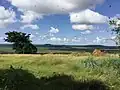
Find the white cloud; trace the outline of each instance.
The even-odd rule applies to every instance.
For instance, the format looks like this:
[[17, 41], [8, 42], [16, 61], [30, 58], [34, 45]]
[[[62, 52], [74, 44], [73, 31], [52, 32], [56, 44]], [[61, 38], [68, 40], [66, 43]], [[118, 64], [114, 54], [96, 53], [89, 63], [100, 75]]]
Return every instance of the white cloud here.
[[36, 36], [32, 34], [31, 34], [30, 37], [30, 39], [32, 39]]
[[68, 42], [71, 41], [67, 38], [63, 38], [63, 39], [64, 42]]
[[42, 19], [43, 17], [44, 16], [40, 14], [32, 11], [24, 11], [23, 9], [23, 15], [21, 15], [21, 20], [22, 18], [21, 22], [24, 23], [31, 23], [36, 20], [38, 19]]
[[118, 45], [120, 44], [119, 41], [120, 41], [120, 37], [118, 36], [111, 36], [111, 37], [107, 39], [107, 41], [111, 41]]
[[89, 34], [93, 33], [89, 30], [87, 30], [83, 32], [80, 33], [83, 34]]
[[[88, 9], [93, 8], [95, 8], [97, 4], [101, 4], [106, 0], [7, 0], [10, 1], [12, 5], [16, 6], [22, 13], [23, 11], [23, 15], [21, 15], [21, 20], [22, 18], [21, 22], [26, 23], [31, 23], [36, 20], [38, 19], [42, 19], [44, 15], [59, 14], [67, 14], [71, 13], [70, 16], [70, 18], [71, 22], [80, 23], [86, 24], [87, 23], [104, 23], [106, 22], [105, 19], [108, 18], [96, 12], [94, 12]], [[77, 14], [78, 17], [76, 17], [76, 14]], [[75, 12], [79, 12], [79, 13], [75, 13]], [[86, 11], [81, 11], [84, 10]], [[90, 22], [89, 20], [90, 18]], [[85, 14], [87, 15], [84, 15]], [[97, 18], [94, 18], [95, 17]]]
[[49, 32], [52, 33], [58, 33], [59, 31], [59, 29], [57, 28], [51, 27]]
[[13, 23], [16, 22], [16, 15], [14, 11], [10, 9], [6, 9], [2, 6], [0, 6], [0, 28], [6, 28], [8, 25]]
[[115, 28], [119, 28], [120, 26], [120, 19], [116, 19], [115, 23], [116, 21], [115, 25], [112, 26]]
[[106, 38], [95, 37], [97, 38], [94, 40], [93, 39], [93, 43], [99, 44], [103, 44], [107, 41]]
[[61, 39], [59, 38], [54, 37], [56, 33], [57, 34], [59, 31], [59, 29], [58, 28], [50, 27], [50, 29], [47, 33], [40, 37], [43, 39], [46, 39], [52, 41], [56, 41]]
[[0, 6], [0, 19], [4, 19], [2, 20], [10, 18], [13, 12], [12, 12], [8, 10], [4, 10], [6, 9], [2, 6]]
[[68, 37], [52, 37], [48, 39], [47, 38], [47, 42], [51, 43], [52, 44], [80, 44], [81, 43], [82, 44], [87, 42], [87, 38], [79, 37], [70, 38]]
[[56, 37], [52, 37], [48, 40], [56, 42], [58, 41], [61, 41], [61, 38]]
[[58, 28], [50, 27], [50, 29], [47, 33], [40, 37], [43, 39], [45, 39], [53, 41], [55, 40], [56, 41], [60, 39], [55, 37], [54, 38], [55, 34], [56, 34], [60, 31], [59, 30]]
[[39, 35], [39, 33], [37, 32], [34, 34]]
[[119, 19], [120, 15], [118, 13], [117, 15], [111, 18], [110, 20], [112, 21], [113, 19], [114, 23], [115, 24], [111, 24], [109, 25], [110, 27], [109, 28], [111, 29], [120, 28], [120, 17]]
[[75, 13], [71, 13], [70, 15], [70, 19], [71, 23], [75, 23], [84, 24], [98, 24], [107, 23], [108, 19], [108, 17], [106, 16], [104, 16], [100, 14], [89, 9], [87, 9], [81, 12]]
[[24, 10], [32, 11], [43, 14], [59, 14], [72, 12], [79, 11], [89, 8], [94, 7], [98, 4], [100, 4], [105, 0], [7, 0], [11, 2], [11, 4], [21, 9], [26, 9]]
[[120, 20], [118, 20], [116, 24], [120, 27]]
[[114, 39], [112, 40], [116, 39], [116, 36], [112, 36], [111, 39]]
[[40, 29], [38, 25], [34, 24], [36, 25], [29, 24], [27, 24], [21, 27], [19, 28], [23, 30], [25, 30], [23, 29], [30, 28], [36, 30], [36, 29]]
[[79, 25], [75, 24], [77, 25], [72, 25], [72, 28], [75, 30], [91, 30], [95, 28], [91, 25], [81, 24]]
[[72, 43], [73, 44], [77, 43], [86, 42], [87, 40], [87, 38], [83, 37], [72, 37], [74, 38], [66, 37], [61, 37], [57, 36], [45, 37], [47, 36], [43, 37], [45, 36], [40, 36], [40, 38], [45, 40], [46, 42], [47, 40], [47, 44], [49, 41], [49, 43], [62, 44], [60, 43], [64, 44], [68, 44]]
[[0, 37], [0, 40], [4, 40], [4, 37]]
[[75, 42], [81, 42], [81, 40], [79, 39], [73, 39], [70, 41]]
[[65, 37], [64, 38], [56, 37], [52, 37], [47, 40], [53, 42], [54, 42], [58, 43], [57, 42], [67, 43], [73, 41]]

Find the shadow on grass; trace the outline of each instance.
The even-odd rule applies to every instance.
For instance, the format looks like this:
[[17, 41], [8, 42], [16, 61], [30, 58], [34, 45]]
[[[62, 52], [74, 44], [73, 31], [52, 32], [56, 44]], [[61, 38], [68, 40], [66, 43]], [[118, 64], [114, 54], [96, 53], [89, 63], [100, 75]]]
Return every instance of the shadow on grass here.
[[54, 72], [53, 76], [49, 77], [41, 77], [40, 79], [36, 78], [33, 74], [30, 73], [26, 70], [19, 69], [15, 69], [11, 67], [10, 69], [0, 70], [0, 90], [109, 90], [108, 86], [107, 86], [102, 82], [97, 80], [87, 81], [83, 80], [79, 81], [75, 81], [73, 77], [71, 76], [55, 74]]

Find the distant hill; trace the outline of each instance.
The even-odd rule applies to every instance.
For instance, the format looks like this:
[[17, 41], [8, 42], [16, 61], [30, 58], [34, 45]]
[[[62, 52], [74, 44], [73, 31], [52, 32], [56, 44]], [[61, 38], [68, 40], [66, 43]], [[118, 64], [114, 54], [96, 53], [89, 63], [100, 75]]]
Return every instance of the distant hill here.
[[[46, 44], [42, 44], [40, 45], [34, 45], [37, 47], [49, 47], [62, 48], [93, 48], [106, 49], [117, 49], [117, 46], [111, 46], [97, 45], [58, 45]], [[0, 44], [0, 47], [12, 47], [12, 44]]]
[[[111, 46], [97, 45], [56, 45], [48, 44], [45, 44], [41, 45], [35, 45], [38, 49], [38, 53], [46, 52], [44, 53], [49, 52], [68, 52], [68, 53], [76, 51], [74, 52], [78, 51], [76, 52], [81, 52], [85, 51], [86, 52], [93, 52], [94, 49], [99, 49], [104, 50], [111, 53], [116, 52], [118, 52], [118, 50], [117, 46]], [[1, 52], [6, 53], [4, 52], [8, 53], [6, 52], [10, 53], [8, 52], [14, 52], [12, 49], [12, 44], [0, 44], [0, 54]]]
[[12, 44], [0, 44], [0, 47], [12, 47]]
[[93, 48], [97, 49], [95, 48], [104, 49], [117, 49], [117, 46], [111, 46], [97, 45], [55, 45], [49, 44], [46, 44], [42, 45], [35, 45], [38, 47], [42, 47], [40, 46], [46, 47], [50, 47], [63, 48], [61, 47], [66, 48]]

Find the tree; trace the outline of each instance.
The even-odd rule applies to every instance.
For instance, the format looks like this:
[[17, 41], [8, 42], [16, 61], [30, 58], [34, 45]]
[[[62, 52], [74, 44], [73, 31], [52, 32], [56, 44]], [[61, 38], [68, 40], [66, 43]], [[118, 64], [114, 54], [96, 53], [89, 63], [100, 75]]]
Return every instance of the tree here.
[[28, 34], [20, 32], [12, 31], [14, 32], [8, 32], [4, 34], [8, 36], [7, 37], [5, 40], [7, 42], [13, 43], [13, 50], [15, 50], [15, 53], [20, 54], [35, 54], [37, 52], [37, 48], [31, 43], [32, 41], [28, 38], [30, 38], [30, 34], [26, 35]]
[[114, 41], [115, 41], [117, 46], [118, 46], [119, 52], [119, 58], [120, 56], [120, 18], [115, 18], [111, 20], [110, 19], [109, 23], [112, 28], [111, 30], [116, 34], [116, 37]]

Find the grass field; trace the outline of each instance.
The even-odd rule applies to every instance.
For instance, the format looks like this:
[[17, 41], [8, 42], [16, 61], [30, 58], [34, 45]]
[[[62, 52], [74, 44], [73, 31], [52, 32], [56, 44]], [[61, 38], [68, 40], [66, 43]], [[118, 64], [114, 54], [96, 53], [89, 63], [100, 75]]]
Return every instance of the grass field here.
[[[71, 54], [65, 55], [60, 54], [52, 55], [54, 54], [38, 55], [12, 55], [8, 54], [4, 55], [5, 54], [1, 55], [0, 56], [0, 68], [1, 70], [5, 69], [9, 69], [9, 68], [11, 64], [14, 68], [19, 69], [17, 68], [22, 68], [23, 70], [27, 70], [31, 73], [37, 78], [44, 77], [52, 76], [54, 74], [52, 73], [57, 73], [61, 74], [70, 75], [74, 77], [76, 81], [79, 80], [94, 80], [99, 80], [103, 82], [108, 85], [111, 89], [109, 90], [120, 90], [120, 58], [114, 55], [112, 56], [109, 55], [101, 57], [85, 56], [75, 56]], [[81, 89], [68, 89], [71, 90], [83, 90]], [[103, 90], [101, 89], [93, 89], [95, 90]], [[67, 89], [60, 89], [63, 90], [69, 90]], [[47, 90], [51, 90], [53, 89], [45, 89]], [[82, 89], [85, 90], [89, 90], [89, 89]], [[55, 89], [53, 90], [58, 90], [59, 89]], [[90, 90], [93, 90], [91, 88]]]

